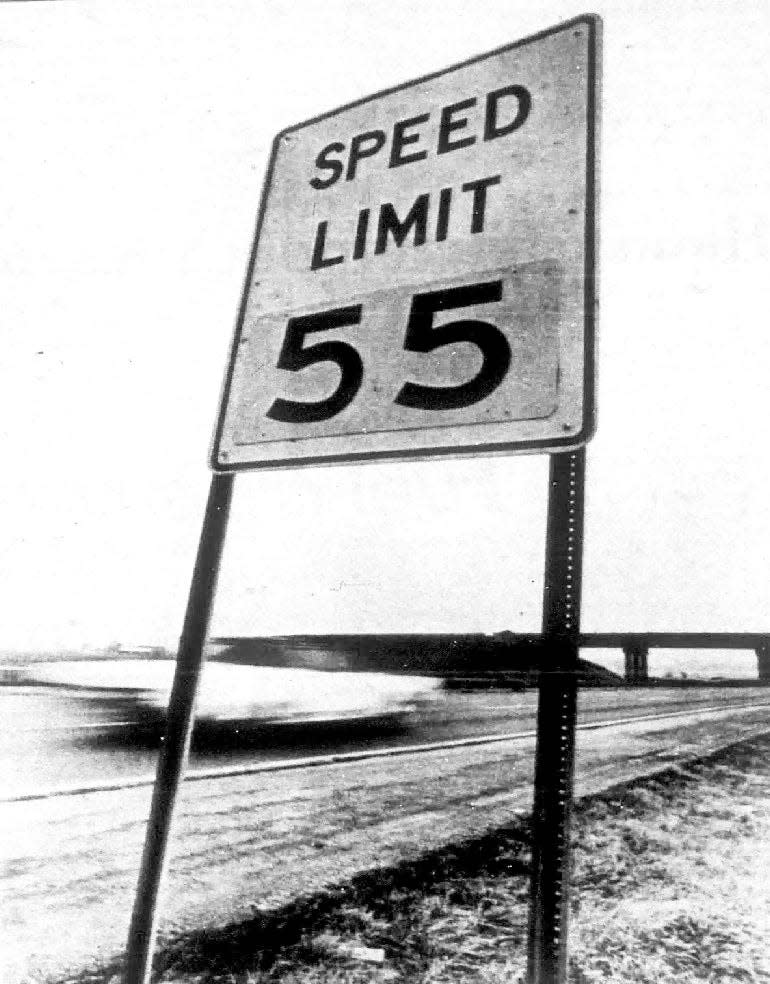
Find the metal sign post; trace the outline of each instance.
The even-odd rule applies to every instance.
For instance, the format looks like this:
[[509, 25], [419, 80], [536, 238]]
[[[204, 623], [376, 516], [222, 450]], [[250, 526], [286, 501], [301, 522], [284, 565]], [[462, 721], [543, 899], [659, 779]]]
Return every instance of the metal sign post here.
[[194, 720], [194, 708], [199, 678], [204, 659], [204, 649], [219, 570], [234, 482], [233, 474], [213, 474], [190, 590], [168, 710], [166, 734], [159, 759], [137, 889], [128, 938], [124, 984], [145, 984], [149, 983], [155, 938], [158, 896], [167, 860], [167, 850], [174, 810], [187, 759]]
[[566, 980], [566, 949], [569, 891], [569, 821], [572, 807], [583, 536], [585, 449], [551, 456], [550, 464], [543, 622], [544, 650], [541, 656], [535, 773], [535, 790], [532, 825], [532, 855], [528, 969], [527, 984], [563, 984]]

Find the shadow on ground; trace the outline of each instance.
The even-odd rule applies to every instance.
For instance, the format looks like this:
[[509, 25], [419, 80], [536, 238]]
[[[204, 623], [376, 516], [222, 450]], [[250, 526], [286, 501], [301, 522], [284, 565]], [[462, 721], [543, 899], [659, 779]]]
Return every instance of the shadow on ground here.
[[[208, 982], [250, 980], [254, 974], [269, 973], [284, 956], [294, 964], [312, 965], [322, 956], [313, 940], [331, 929], [336, 936], [356, 937], [369, 947], [385, 947], [407, 978], [422, 973], [434, 955], [434, 947], [421, 934], [421, 913], [426, 897], [435, 896], [437, 903], [474, 908], [484, 904], [483, 878], [505, 878], [522, 904], [529, 896], [530, 822], [526, 819], [483, 837], [426, 853], [417, 859], [359, 875], [343, 885], [299, 899], [279, 909], [255, 913], [252, 919], [159, 941], [153, 965], [153, 980], [201, 979]], [[96, 971], [86, 972], [72, 979], [70, 984], [112, 984], [124, 966], [122, 959]], [[521, 946], [525, 945], [524, 926], [520, 933]]]

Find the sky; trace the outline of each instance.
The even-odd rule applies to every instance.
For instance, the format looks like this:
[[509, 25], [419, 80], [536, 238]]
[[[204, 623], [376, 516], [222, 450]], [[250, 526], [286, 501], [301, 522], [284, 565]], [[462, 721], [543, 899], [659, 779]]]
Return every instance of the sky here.
[[[0, 367], [0, 440], [5, 467], [0, 496], [0, 649], [101, 647], [114, 642], [175, 645], [181, 626], [209, 480], [207, 456], [271, 141], [280, 129], [367, 95], [496, 48], [587, 11], [569, 2], [421, 0], [327, 0], [323, 3], [33, 0], [0, 4], [0, 81], [3, 140], [0, 156], [0, 304], [4, 358]], [[768, 464], [770, 152], [767, 129], [770, 11], [764, 2], [608, 2], [590, 8], [604, 19], [600, 186], [598, 427], [587, 453], [583, 630], [770, 631]], [[547, 456], [514, 455], [245, 473], [238, 476], [211, 630], [215, 634], [538, 630], [541, 619]]]

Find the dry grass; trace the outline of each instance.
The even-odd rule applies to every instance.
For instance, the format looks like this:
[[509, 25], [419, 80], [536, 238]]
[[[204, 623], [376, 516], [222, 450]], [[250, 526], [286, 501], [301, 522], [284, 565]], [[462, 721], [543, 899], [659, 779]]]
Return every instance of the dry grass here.
[[765, 757], [770, 746], [766, 740], [735, 749], [678, 777], [677, 782], [652, 781], [586, 805], [579, 825], [580, 845], [576, 852], [575, 881], [580, 890], [578, 911], [573, 921], [571, 975], [576, 984], [591, 984], [602, 981], [633, 981], [639, 984], [673, 982], [770, 982], [770, 782], [770, 767]]
[[[620, 787], [577, 804], [573, 822], [574, 863], [569, 978], [572, 984], [610, 982], [640, 984], [751, 984], [770, 981], [770, 795], [770, 736], [733, 748], [683, 770]], [[170, 984], [500, 984], [523, 980], [528, 914], [527, 829], [521, 823], [481, 839], [424, 856], [419, 862], [361, 876], [335, 893], [303, 900], [281, 912], [257, 913], [251, 922], [167, 943], [158, 956], [159, 981]], [[351, 945], [385, 950], [381, 965], [345, 956]], [[98, 979], [109, 980], [115, 968]]]

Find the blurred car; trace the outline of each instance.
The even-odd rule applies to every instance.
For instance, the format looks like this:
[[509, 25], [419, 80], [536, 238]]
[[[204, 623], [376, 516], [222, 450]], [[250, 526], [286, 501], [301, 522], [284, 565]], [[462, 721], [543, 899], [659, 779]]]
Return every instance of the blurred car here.
[[[417, 711], [435, 704], [441, 697], [443, 681], [429, 677], [247, 665], [210, 661], [204, 664], [198, 690], [196, 720], [201, 723], [258, 723], [262, 725], [353, 723], [371, 721], [402, 723]], [[157, 725], [165, 719], [176, 663], [169, 659], [127, 660], [80, 660], [34, 664], [26, 669], [24, 683], [62, 687], [77, 691], [79, 695], [110, 704], [112, 709], [146, 724]]]

